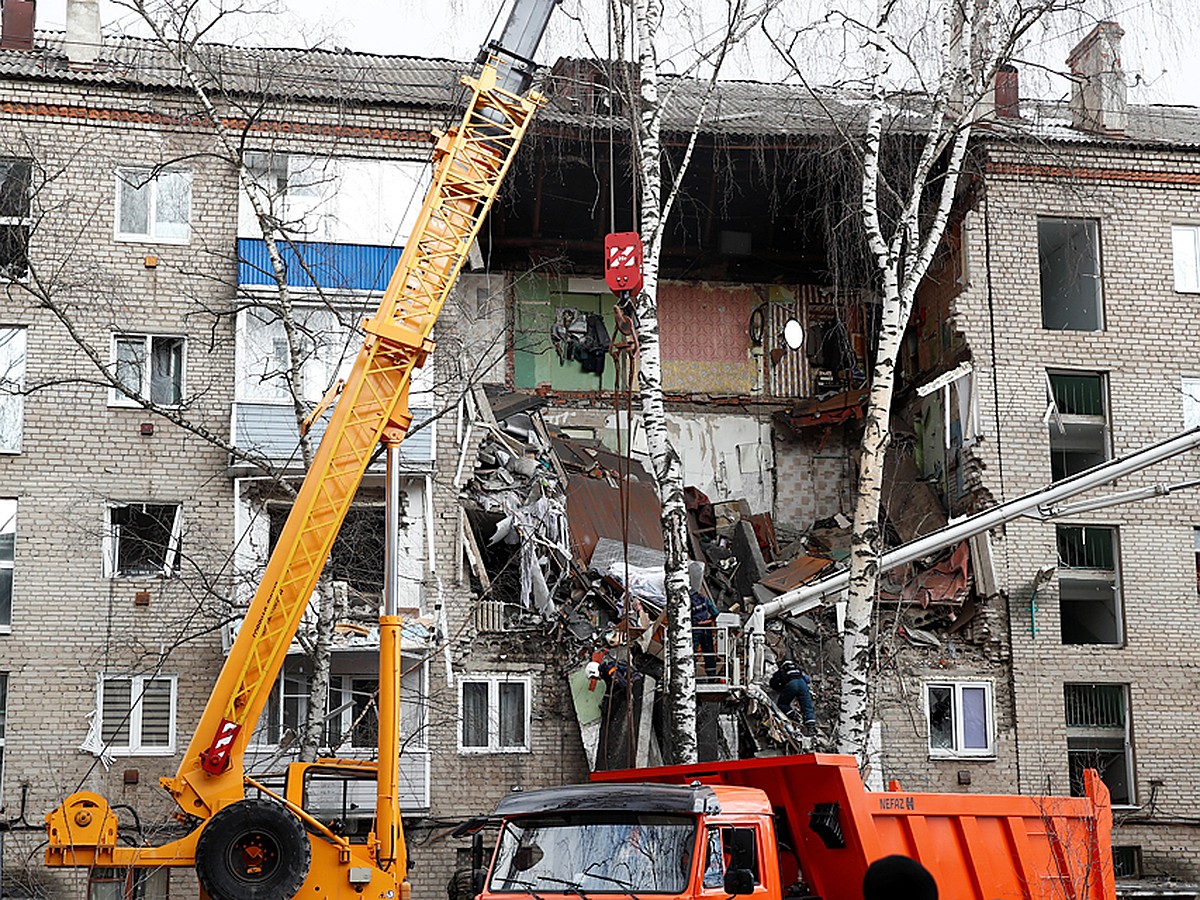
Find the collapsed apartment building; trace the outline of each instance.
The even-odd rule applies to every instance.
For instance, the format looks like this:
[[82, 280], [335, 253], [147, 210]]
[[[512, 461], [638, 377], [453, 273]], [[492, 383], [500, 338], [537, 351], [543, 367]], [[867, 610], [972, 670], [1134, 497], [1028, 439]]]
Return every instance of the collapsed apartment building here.
[[[5, 892], [50, 897], [71, 887], [38, 871], [39, 815], [81, 784], [138, 808], [146, 834], [171, 827], [158, 788], [197, 717], [295, 482], [303, 473], [294, 401], [282, 371], [298, 363], [306, 410], [337, 380], [363, 304], [380, 290], [405, 234], [401, 187], [419, 183], [434, 131], [450, 117], [462, 64], [339, 53], [211, 49], [232, 124], [247, 135], [248, 165], [296, 227], [288, 271], [304, 336], [303, 360], [289, 359], [282, 318], [268, 303], [262, 235], [228, 164], [212, 154], [212, 127], [159, 47], [128, 39], [65, 45], [61, 35], [13, 31], [7, 18], [1, 48], [5, 123], [6, 272], [34, 291], [8, 293], [0, 335], [4, 373], [0, 564], [0, 736]], [[438, 896], [466, 850], [448, 831], [515, 788], [577, 782], [590, 770], [667, 760], [648, 689], [661, 675], [658, 505], [618, 336], [600, 266], [604, 233], [632, 224], [632, 181], [620, 69], [565, 59], [546, 75], [547, 105], [438, 332], [439, 349], [412, 398], [418, 424], [406, 444], [405, 808], [417, 898]], [[671, 434], [686, 466], [694, 589], [714, 604], [697, 642], [701, 748], [714, 758], [823, 748], [836, 713], [841, 642], [836, 603], [771, 621], [765, 635], [772, 656], [794, 658], [811, 674], [819, 716], [813, 736], [791, 729], [745, 670], [742, 636], [747, 612], [834, 569], [844, 560], [875, 308], [860, 250], [837, 229], [856, 175], [838, 159], [829, 114], [852, 125], [862, 106], [788, 86], [722, 83], [684, 183], [686, 199], [665, 246], [659, 300]], [[1200, 290], [1194, 174], [1200, 117], [1165, 108], [1101, 109], [1084, 89], [1075, 119], [1055, 105], [1000, 103], [979, 130], [971, 178], [910, 330], [884, 502], [890, 545], [933, 532], [948, 521], [1153, 441], [1196, 419], [1200, 374], [1186, 357], [1195, 320], [1176, 309]], [[943, 791], [1069, 791], [1081, 766], [1100, 764], [1116, 800], [1122, 874], [1194, 878], [1190, 704], [1186, 679], [1200, 505], [1185, 497], [1057, 522], [1020, 522], [887, 575], [880, 592], [872, 779]], [[321, 747], [370, 752], [382, 475], [372, 469], [332, 561], [334, 659]], [[294, 756], [312, 686], [306, 630], [291, 652], [252, 749], [263, 768]], [[700, 91], [680, 79], [668, 115], [669, 153], [678, 154]], [[138, 392], [179, 414], [152, 415], [95, 374], [96, 358]], [[1119, 76], [1083, 43], [1080, 84], [1116, 84]], [[60, 478], [63, 416], [75, 423], [71, 484]], [[804, 328], [799, 350], [780, 336], [791, 319]], [[71, 597], [72, 625], [64, 635], [62, 597]], [[1089, 41], [1120, 40], [1110, 27]]]

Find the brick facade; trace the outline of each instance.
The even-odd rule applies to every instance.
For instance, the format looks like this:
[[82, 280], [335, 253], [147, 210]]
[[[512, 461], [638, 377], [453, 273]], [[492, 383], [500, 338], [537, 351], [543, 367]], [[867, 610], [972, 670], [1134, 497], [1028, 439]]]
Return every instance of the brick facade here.
[[[1191, 151], [1113, 146], [1091, 147], [1058, 146], [1047, 150], [989, 147], [984, 168], [987, 198], [968, 215], [965, 224], [968, 282], [954, 304], [954, 322], [967, 341], [980, 383], [979, 398], [984, 437], [973, 451], [985, 486], [997, 502], [1046, 486], [1051, 481], [1046, 382], [1046, 370], [1098, 372], [1106, 374], [1112, 457], [1122, 456], [1180, 432], [1183, 426], [1182, 377], [1198, 372], [1193, 350], [1200, 337], [1195, 296], [1174, 290], [1171, 225], [1196, 222], [1199, 211], [1195, 186], [1200, 164]], [[1198, 773], [1192, 747], [1195, 731], [1192, 649], [1200, 637], [1196, 616], [1196, 570], [1193, 529], [1200, 518], [1200, 498], [1187, 491], [1167, 498], [1131, 503], [1060, 519], [1057, 524], [1107, 526], [1117, 529], [1123, 638], [1118, 645], [1065, 645], [1061, 637], [1058, 557], [1054, 523], [1020, 520], [1009, 524], [995, 547], [996, 574], [1010, 597], [1014, 735], [1020, 755], [1001, 754], [1011, 780], [1004, 790], [1068, 792], [1064, 683], [1126, 685], [1135, 789], [1129, 806], [1115, 810], [1114, 845], [1140, 847], [1145, 875], [1195, 880], [1200, 876], [1187, 810], [1193, 806]], [[1099, 223], [1104, 329], [1099, 331], [1052, 331], [1042, 328], [1038, 254], [1038, 217], [1087, 218]], [[1190, 453], [1091, 493], [1090, 497], [1157, 483], [1173, 484], [1195, 476]], [[1058, 562], [1058, 576], [1038, 590], [1035, 613], [1031, 606], [1032, 582], [1039, 566]]]

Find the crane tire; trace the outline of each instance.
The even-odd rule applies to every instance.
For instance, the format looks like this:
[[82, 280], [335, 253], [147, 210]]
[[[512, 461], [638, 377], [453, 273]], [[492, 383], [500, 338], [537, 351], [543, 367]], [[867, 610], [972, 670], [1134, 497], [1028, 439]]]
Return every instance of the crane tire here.
[[195, 867], [200, 884], [211, 900], [291, 900], [303, 884], [310, 866], [311, 850], [308, 836], [299, 819], [279, 803], [263, 799], [253, 798], [235, 802], [221, 809], [204, 826], [196, 844]]

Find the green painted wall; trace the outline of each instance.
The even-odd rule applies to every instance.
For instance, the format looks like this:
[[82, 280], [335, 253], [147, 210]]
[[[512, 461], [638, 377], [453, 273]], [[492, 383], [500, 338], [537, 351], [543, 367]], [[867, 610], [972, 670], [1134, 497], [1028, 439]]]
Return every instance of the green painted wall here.
[[578, 360], [561, 360], [551, 341], [551, 329], [561, 308], [574, 308], [583, 313], [602, 313], [611, 338], [615, 329], [612, 312], [615, 297], [608, 293], [568, 293], [566, 279], [545, 279], [529, 277], [517, 281], [514, 289], [515, 303], [514, 354], [513, 366], [515, 387], [523, 389], [533, 389], [543, 384], [562, 391], [593, 391], [612, 388], [614, 384], [614, 365], [611, 357], [607, 358], [603, 375], [583, 371]]

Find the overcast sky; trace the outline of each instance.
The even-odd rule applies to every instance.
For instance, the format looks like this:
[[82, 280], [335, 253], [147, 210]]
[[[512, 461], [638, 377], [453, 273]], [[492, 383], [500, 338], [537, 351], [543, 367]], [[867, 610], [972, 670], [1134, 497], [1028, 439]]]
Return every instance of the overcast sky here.
[[[246, 17], [219, 34], [220, 40], [242, 43], [271, 43], [283, 46], [343, 47], [361, 52], [471, 59], [507, 0], [274, 0], [278, 14]], [[1200, 56], [1194, 45], [1200, 20], [1191, 0], [1094, 0], [1093, 14], [1118, 21], [1126, 30], [1122, 52], [1131, 102], [1200, 105]], [[566, 0], [553, 20], [540, 57], [546, 63], [561, 55], [607, 55], [609, 51], [605, 0]], [[1088, 22], [1059, 20], [1035, 37], [1023, 79], [1023, 91], [1049, 96], [1064, 96], [1070, 91], [1066, 81], [1042, 75], [1042, 70], [1062, 69], [1066, 55], [1087, 30]], [[668, 30], [676, 48], [687, 47], [719, 26], [720, 0], [692, 0], [668, 17]], [[783, 80], [787, 70], [777, 62], [762, 39], [735, 54], [725, 69], [725, 77]], [[38, 0], [37, 13], [40, 28], [61, 29], [65, 20], [65, 0]], [[105, 33], [130, 28], [134, 18], [111, 0], [101, 0]], [[815, 0], [784, 0], [794, 10]], [[823, 80], [817, 65], [811, 79]], [[252, 4], [264, 5], [272, 0], [250, 0]]]

